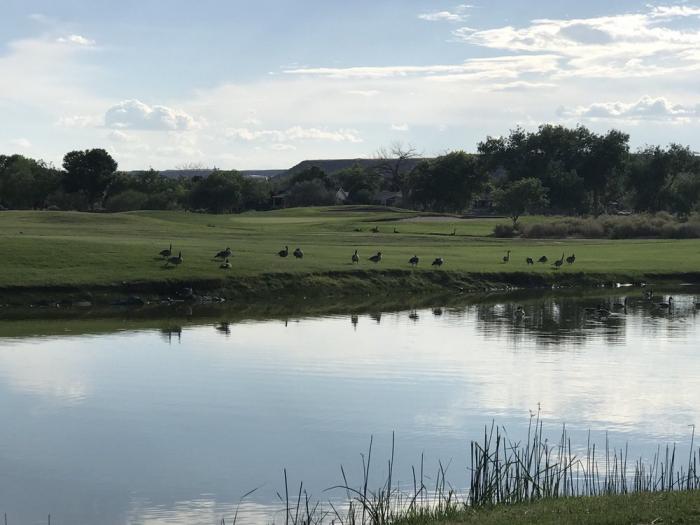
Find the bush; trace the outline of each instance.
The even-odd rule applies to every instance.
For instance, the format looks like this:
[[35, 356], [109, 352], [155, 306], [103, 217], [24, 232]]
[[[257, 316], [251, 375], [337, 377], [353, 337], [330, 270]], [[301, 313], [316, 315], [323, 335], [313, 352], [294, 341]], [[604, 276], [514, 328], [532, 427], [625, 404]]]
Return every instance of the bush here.
[[126, 190], [109, 198], [106, 203], [106, 209], [111, 212], [119, 212], [143, 209], [149, 197], [144, 193], [134, 190]]
[[74, 210], [81, 211], [88, 210], [90, 206], [89, 200], [85, 194], [81, 192], [74, 192], [70, 193], [63, 190], [59, 190], [47, 196], [46, 203], [46, 207], [61, 210]]
[[510, 238], [515, 236], [516, 232], [515, 228], [510, 224], [499, 224], [494, 227], [493, 234], [495, 237], [504, 238]]

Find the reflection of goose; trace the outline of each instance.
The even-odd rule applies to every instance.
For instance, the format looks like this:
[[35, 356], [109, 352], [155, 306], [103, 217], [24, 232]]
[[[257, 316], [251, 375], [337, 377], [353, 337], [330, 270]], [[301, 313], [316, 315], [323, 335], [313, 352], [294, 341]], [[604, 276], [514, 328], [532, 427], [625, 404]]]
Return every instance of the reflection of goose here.
[[419, 259], [417, 255], [415, 255], [409, 259], [409, 264], [414, 267], [419, 263]]
[[444, 313], [443, 312], [442, 308], [438, 307], [437, 308], [433, 308], [432, 312], [434, 316], [440, 316]]
[[629, 301], [629, 297], [625, 297], [622, 303], [614, 303], [613, 306], [614, 309], [626, 309]]
[[435, 258], [431, 265], [440, 267], [444, 264], [444, 260], [442, 257], [438, 257], [436, 258]]
[[358, 319], [359, 320], [357, 315], [351, 315], [351, 325], [352, 323], [353, 327], [356, 327], [358, 323]]
[[419, 319], [419, 316], [417, 312], [415, 311], [413, 311], [409, 313], [409, 319], [416, 321]]
[[215, 327], [217, 331], [222, 333], [226, 335], [230, 335], [231, 332], [230, 327], [230, 323], [226, 321], [222, 321]]
[[661, 309], [671, 309], [673, 306], [673, 297], [669, 296], [668, 301], [663, 301], [656, 304], [657, 307]]
[[357, 248], [352, 256], [352, 263], [355, 264], [359, 263], [359, 258], [358, 251]]
[[378, 253], [368, 258], [371, 262], [376, 263], [380, 262], [382, 258], [382, 253], [380, 252], [376, 252]]
[[514, 316], [515, 314], [516, 319], [523, 319], [526, 317], [524, 307], [522, 306], [518, 306], [515, 311]]

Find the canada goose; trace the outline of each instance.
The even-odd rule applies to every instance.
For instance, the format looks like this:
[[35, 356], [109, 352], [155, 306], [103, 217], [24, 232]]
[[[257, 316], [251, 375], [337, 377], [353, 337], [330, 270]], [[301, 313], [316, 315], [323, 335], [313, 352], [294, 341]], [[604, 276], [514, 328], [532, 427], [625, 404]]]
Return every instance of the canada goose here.
[[395, 226], [393, 229], [393, 233], [398, 234], [399, 232], [397, 228]]
[[504, 256], [503, 257], [503, 263], [508, 263], [510, 259], [510, 256], [511, 252], [512, 251], [508, 250], [506, 255]]
[[568, 264], [572, 264], [574, 263], [576, 259], [575, 254], [573, 254], [565, 259]]
[[547, 256], [543, 255], [538, 260], [539, 263], [544, 263], [548, 262], [548, 260]]
[[661, 309], [671, 309], [673, 306], [673, 297], [669, 296], [668, 301], [664, 302], [664, 301], [661, 302], [656, 304], [657, 307]]
[[416, 255], [415, 255], [409, 259], [409, 264], [414, 267], [419, 263], [419, 257]]
[[374, 263], [376, 263], [380, 262], [382, 258], [382, 253], [380, 252], [376, 252], [378, 253], [370, 257], [367, 259]]
[[223, 269], [230, 269], [232, 266], [227, 257], [220, 265], [220, 268]]
[[230, 248], [228, 247], [224, 250], [220, 251], [215, 255], [213, 259], [226, 259], [231, 256], [232, 252]]
[[555, 261], [554, 262], [552, 266], [556, 269], [558, 269], [563, 265], [564, 259], [564, 253], [563, 253], [561, 258]]
[[450, 235], [451, 236], [456, 236], [456, 229], [455, 227]]
[[164, 259], [170, 257], [172, 254], [172, 244], [170, 244], [168, 249], [161, 250], [159, 253], [160, 257]]
[[372, 234], [373, 233], [379, 233], [379, 229], [378, 226], [376, 226], [371, 229]]
[[355, 264], [359, 263], [359, 258], [358, 251], [357, 248], [352, 256], [352, 263]]
[[288, 255], [288, 246], [284, 246], [286, 247], [284, 249], [279, 251], [278, 254], [281, 257], [286, 258]]
[[298, 247], [293, 252], [294, 257], [299, 259], [303, 258], [304, 255], [302, 250]]
[[172, 256], [167, 259], [166, 264], [165, 266], [174, 265], [176, 266], [181, 264], [183, 261], [182, 253], [180, 251], [178, 255], [179, 256]]
[[442, 257], [438, 257], [436, 258], [435, 258], [431, 265], [432, 266], [436, 266], [440, 267], [444, 264], [444, 260]]
[[527, 257], [526, 260], [527, 265], [534, 265], [534, 262], [532, 258], [531, 257]]

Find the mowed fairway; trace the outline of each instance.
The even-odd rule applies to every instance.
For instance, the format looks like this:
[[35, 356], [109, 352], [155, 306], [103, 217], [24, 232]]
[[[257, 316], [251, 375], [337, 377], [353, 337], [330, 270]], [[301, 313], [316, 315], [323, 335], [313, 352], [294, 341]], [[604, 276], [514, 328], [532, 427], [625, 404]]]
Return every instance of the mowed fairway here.
[[[416, 253], [421, 259], [416, 271], [450, 271], [484, 273], [517, 272], [555, 272], [549, 264], [526, 265], [525, 258], [547, 255], [551, 262], [563, 254], [576, 254], [576, 263], [571, 266], [565, 264], [559, 273], [574, 272], [636, 276], [700, 271], [700, 240], [543, 240], [497, 239], [490, 237], [494, 224], [508, 222], [503, 219], [468, 219], [419, 217], [415, 212], [381, 211], [357, 207], [293, 209], [232, 215], [208, 215], [183, 212], [135, 212], [115, 214], [94, 214], [71, 212], [11, 211], [0, 212], [0, 287], [59, 285], [98, 285], [132, 281], [177, 281], [259, 275], [265, 273], [348, 271], [355, 269], [411, 269], [407, 260]], [[166, 268], [157, 254], [172, 242], [174, 254], [182, 251], [184, 263], [176, 268]], [[212, 256], [227, 247], [232, 249], [232, 270], [222, 270]], [[441, 270], [431, 269], [430, 262], [438, 255], [446, 260]], [[376, 266], [366, 258], [381, 250], [384, 259]], [[297, 247], [303, 250], [305, 257], [297, 261], [290, 253]], [[283, 260], [276, 253], [287, 244], [290, 256]], [[359, 249], [360, 265], [350, 263], [354, 249]], [[508, 249], [512, 250], [511, 261], [505, 265], [501, 259]]]

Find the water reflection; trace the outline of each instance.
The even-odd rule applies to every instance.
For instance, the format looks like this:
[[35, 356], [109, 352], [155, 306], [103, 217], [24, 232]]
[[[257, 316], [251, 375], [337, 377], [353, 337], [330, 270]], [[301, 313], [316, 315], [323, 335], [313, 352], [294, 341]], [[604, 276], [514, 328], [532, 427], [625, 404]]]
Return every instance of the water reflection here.
[[[636, 453], [655, 447], [659, 440], [685, 441], [689, 424], [700, 422], [700, 356], [697, 351], [700, 334], [696, 295], [673, 293], [673, 308], [658, 307], [668, 294], [647, 302], [636, 292], [578, 297], [548, 294], [495, 297], [479, 303], [412, 305], [380, 313], [373, 307], [324, 317], [289, 314], [269, 320], [253, 320], [217, 309], [204, 319], [173, 316], [167, 320], [56, 321], [34, 326], [0, 324], [0, 418], [11, 423], [0, 436], [0, 513], [6, 510], [16, 523], [30, 523], [51, 512], [65, 523], [217, 523], [235, 509], [241, 494], [262, 484], [243, 508], [242, 523], [270, 522], [276, 515], [283, 468], [322, 499], [322, 490], [339, 482], [338, 463], [357, 479], [359, 457], [374, 434], [378, 459], [388, 457], [391, 431], [397, 436], [397, 477], [411, 480], [410, 467], [425, 453], [427, 466], [452, 460], [456, 487], [466, 480], [465, 446], [494, 418], [507, 427], [513, 440], [526, 433], [529, 413], [541, 408], [546, 424], [555, 429], [563, 422], [583, 440], [589, 427], [602, 441], [606, 430], [617, 446], [628, 440]], [[15, 334], [40, 331], [39, 335], [19, 337]]]

